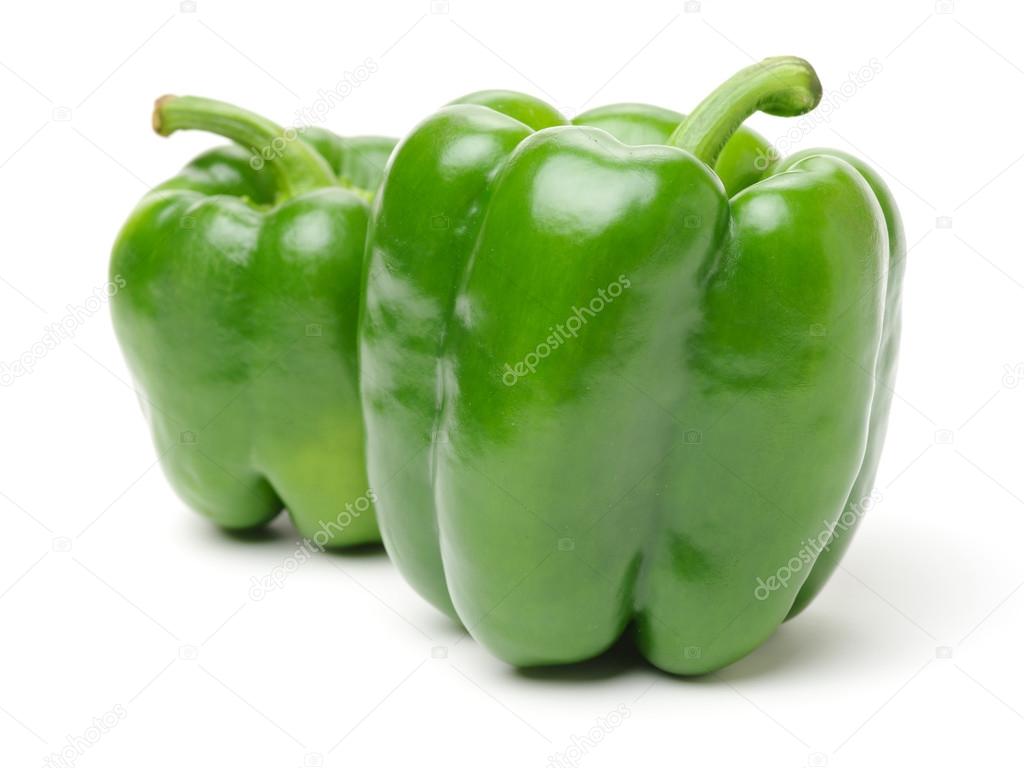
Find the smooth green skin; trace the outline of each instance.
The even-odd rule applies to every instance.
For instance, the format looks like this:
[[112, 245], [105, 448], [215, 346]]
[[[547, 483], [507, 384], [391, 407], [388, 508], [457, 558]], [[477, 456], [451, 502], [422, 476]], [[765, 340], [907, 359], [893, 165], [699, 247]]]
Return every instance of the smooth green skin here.
[[123, 277], [127, 285], [111, 299], [113, 322], [151, 427], [161, 463], [173, 487], [188, 504], [225, 529], [250, 529], [267, 523], [286, 506], [299, 532], [321, 546], [336, 547], [380, 540], [365, 471], [356, 361], [356, 328], [369, 198], [379, 183], [393, 140], [374, 137], [344, 139], [311, 127], [304, 136], [350, 188], [336, 185], [283, 198], [270, 166], [254, 171], [250, 152], [236, 145], [215, 149], [196, 158], [177, 175], [146, 195], [126, 222], [113, 249], [110, 273]]
[[[875, 369], [875, 390], [870, 413], [868, 442], [863, 462], [848, 498], [846, 509], [859, 511], [853, 524], [839, 527], [830, 538], [826, 550], [821, 553], [800, 590], [788, 617], [792, 618], [806, 608], [821, 590], [838, 566], [864, 516], [870, 509], [869, 499], [873, 502], [874, 483], [884, 444], [895, 381], [900, 340], [902, 287], [906, 264], [906, 241], [904, 229], [894, 196], [878, 173], [857, 157], [835, 150], [828, 150], [831, 156], [840, 158], [855, 168], [870, 186], [881, 206], [886, 220], [889, 262], [887, 270], [882, 338]], [[790, 157], [780, 166], [781, 170], [819, 153], [815, 150], [805, 150]]]
[[[720, 180], [698, 159], [674, 146], [626, 146], [665, 136], [664, 111], [633, 105], [587, 113], [585, 126], [552, 126], [556, 111], [501, 91], [491, 104], [483, 93], [436, 112], [399, 144], [375, 205], [368, 246], [365, 301], [360, 326], [361, 385], [367, 429], [368, 465], [386, 548], [409, 582], [498, 656], [517, 666], [586, 660], [608, 648], [632, 623], [641, 652], [659, 668], [679, 674], [709, 673], [747, 654], [812, 598], [834, 568], [850, 534], [817, 559], [801, 564], [787, 584], [758, 600], [754, 591], [813, 538], [822, 542], [850, 499], [870, 489], [882, 441], [894, 367], [903, 236], [891, 197], [874, 173], [832, 150], [806, 153], [781, 163], [766, 179], [728, 198]], [[624, 279], [629, 286], [510, 387], [506, 373], [581, 308]], [[739, 179], [761, 175], [738, 162], [728, 168]]]
[[[476, 104], [488, 107], [517, 119], [535, 130], [569, 124], [601, 128], [623, 143], [631, 145], [666, 144], [674, 131], [685, 118], [684, 114], [652, 105], [637, 103], [614, 104], [592, 109], [578, 115], [570, 121], [544, 102], [524, 94], [510, 91], [491, 90], [472, 93], [457, 100], [452, 104]], [[713, 168], [730, 196], [762, 178], [768, 165], [767, 160], [770, 156], [770, 145], [764, 138], [746, 127], [740, 127], [732, 136], [720, 154]]]
[[[575, 125], [586, 125], [603, 129], [623, 143], [633, 145], [656, 144], [666, 144], [676, 128], [685, 118], [684, 114], [654, 106], [642, 104], [616, 104], [588, 111], [577, 116], [571, 122]], [[730, 196], [761, 179], [767, 167], [770, 145], [764, 138], [749, 128], [740, 127], [728, 141], [714, 165], [714, 170]]]

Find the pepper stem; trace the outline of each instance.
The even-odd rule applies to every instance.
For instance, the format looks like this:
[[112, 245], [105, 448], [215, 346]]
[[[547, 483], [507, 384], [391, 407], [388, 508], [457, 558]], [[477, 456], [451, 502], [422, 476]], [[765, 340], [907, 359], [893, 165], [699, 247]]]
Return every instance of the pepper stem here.
[[807, 61], [796, 57], [772, 57], [743, 69], [734, 75], [705, 98], [680, 124], [669, 139], [670, 144], [690, 152], [708, 165], [713, 167], [724, 145], [747, 117], [759, 111], [772, 115], [789, 117], [805, 114], [817, 106], [822, 96], [821, 84], [814, 70]]
[[227, 103], [202, 97], [165, 95], [156, 101], [152, 118], [154, 131], [163, 136], [168, 136], [178, 130], [204, 130], [226, 137], [252, 152], [254, 167], [260, 168], [265, 163], [271, 167], [278, 180], [278, 197], [286, 199], [315, 189], [337, 185], [338, 181], [327, 162], [300, 138], [296, 129], [284, 129], [270, 120]]

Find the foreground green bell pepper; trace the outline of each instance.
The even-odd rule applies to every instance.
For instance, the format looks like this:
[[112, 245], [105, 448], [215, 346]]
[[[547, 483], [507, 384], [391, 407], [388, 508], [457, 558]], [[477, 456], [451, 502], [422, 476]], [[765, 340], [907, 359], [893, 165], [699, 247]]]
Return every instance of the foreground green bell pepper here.
[[123, 228], [113, 249], [110, 271], [126, 282], [111, 302], [115, 328], [151, 426], [160, 460], [173, 487], [187, 503], [226, 529], [250, 529], [265, 524], [286, 506], [299, 532], [324, 548], [379, 540], [365, 467], [356, 362], [356, 332], [364, 245], [371, 199], [395, 141], [378, 137], [342, 138], [323, 130], [287, 131], [260, 117], [225, 104], [195, 97], [166, 97], [157, 102], [153, 127], [163, 136], [181, 129], [202, 129], [225, 136], [239, 144], [206, 152], [144, 197]]
[[802, 115], [818, 103], [822, 88], [808, 63], [779, 57], [741, 71], [684, 118], [651, 107], [628, 105], [587, 113], [569, 124], [549, 106], [520, 94], [486, 91], [444, 108], [418, 126], [396, 149], [376, 202], [368, 245], [365, 301], [360, 322], [360, 375], [368, 442], [368, 467], [386, 548], [411, 585], [500, 657], [518, 666], [573, 662], [600, 654], [630, 627], [644, 656], [663, 670], [687, 675], [713, 671], [746, 655], [815, 595], [835, 567], [870, 494], [885, 429], [895, 363], [903, 236], [893, 199], [878, 176], [858, 160], [831, 150], [810, 151], [759, 169], [767, 144], [736, 129], [755, 110], [782, 116]]

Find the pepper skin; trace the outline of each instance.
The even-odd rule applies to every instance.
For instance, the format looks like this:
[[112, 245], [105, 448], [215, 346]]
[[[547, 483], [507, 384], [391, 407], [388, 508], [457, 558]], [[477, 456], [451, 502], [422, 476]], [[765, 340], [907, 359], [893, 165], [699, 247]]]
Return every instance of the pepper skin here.
[[[630, 145], [665, 144], [685, 117], [682, 113], [655, 106], [637, 103], [613, 104], [583, 112], [570, 121], [544, 102], [527, 95], [509, 91], [490, 90], [473, 93], [456, 100], [451, 104], [475, 104], [485, 106], [519, 120], [534, 130], [568, 124], [601, 128], [623, 143]], [[715, 164], [715, 171], [730, 196], [762, 178], [772, 158], [772, 149], [768, 142], [751, 129], [740, 125], [723, 147]]]
[[[803, 115], [820, 100], [820, 84], [807, 62], [779, 57], [739, 72], [671, 130], [652, 116], [672, 114], [636, 105], [589, 113], [571, 125], [530, 97], [473, 95], [425, 120], [396, 148], [373, 211], [360, 333], [360, 378], [367, 429], [368, 468], [386, 548], [411, 585], [503, 660], [522, 666], [568, 663], [598, 655], [630, 628], [645, 658], [670, 673], [699, 674], [719, 669], [752, 651], [822, 587], [853, 531], [836, 527], [842, 513], [870, 489], [884, 432], [894, 368], [903, 238], [892, 197], [870, 168], [830, 149], [803, 153], [761, 172], [753, 161], [765, 147], [749, 137], [730, 150], [740, 123], [756, 110], [782, 116]], [[729, 150], [736, 153], [720, 178], [712, 171]], [[838, 545], [821, 554], [833, 534]]]
[[123, 278], [126, 286], [111, 299], [114, 324], [153, 433], [159, 458], [173, 487], [188, 504], [225, 529], [250, 529], [267, 523], [285, 506], [299, 532], [320, 547], [337, 547], [380, 540], [365, 470], [356, 360], [356, 335], [363, 251], [371, 198], [395, 141], [378, 137], [342, 138], [312, 127], [298, 135], [230, 105], [193, 97], [165, 97], [157, 102], [153, 125], [162, 136], [180, 129], [203, 129], [224, 135], [241, 145], [214, 149], [195, 159], [176, 176], [147, 194], [126, 222], [113, 249], [110, 272]]

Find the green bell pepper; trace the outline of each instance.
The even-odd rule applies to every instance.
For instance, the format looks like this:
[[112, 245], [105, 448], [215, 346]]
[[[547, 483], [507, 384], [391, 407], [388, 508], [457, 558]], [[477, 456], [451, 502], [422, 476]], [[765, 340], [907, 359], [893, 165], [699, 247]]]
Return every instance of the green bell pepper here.
[[114, 246], [110, 268], [127, 286], [112, 298], [112, 319], [153, 433], [159, 458], [173, 487], [188, 504], [226, 529], [249, 529], [265, 524], [286, 506], [299, 532], [323, 548], [380, 540], [365, 469], [356, 361], [356, 327], [369, 203], [395, 141], [376, 137], [342, 138], [321, 129], [287, 130], [234, 106], [195, 97], [163, 97], [154, 111], [154, 129], [164, 137], [179, 129], [202, 129], [222, 135], [239, 144], [208, 151], [144, 197], [124, 226]]
[[764, 141], [737, 128], [755, 110], [782, 116], [803, 115], [819, 102], [822, 87], [803, 59], [775, 58], [743, 70], [706, 98], [687, 118], [651, 107], [628, 105], [589, 112], [568, 124], [554, 109], [529, 97], [499, 91], [473, 95], [425, 119], [395, 150], [376, 202], [368, 241], [366, 285], [360, 328], [360, 377], [367, 431], [367, 460], [385, 545], [400, 570], [422, 595], [455, 618], [496, 655], [515, 665], [559, 664], [593, 657], [631, 629], [644, 656], [663, 670], [683, 674], [709, 673], [746, 655], [815, 595], [835, 567], [869, 495], [884, 435], [894, 370], [904, 241], [895, 203], [879, 176], [855, 158], [828, 149], [806, 152], [761, 169]]

